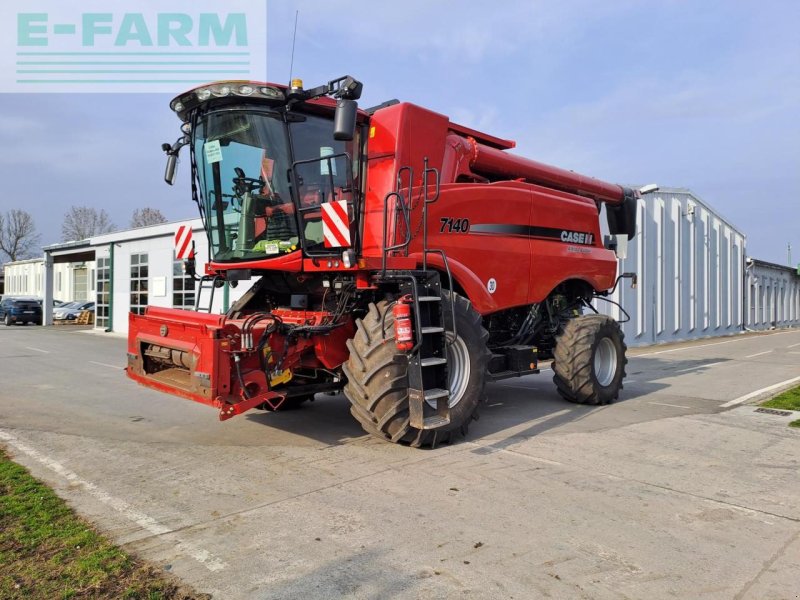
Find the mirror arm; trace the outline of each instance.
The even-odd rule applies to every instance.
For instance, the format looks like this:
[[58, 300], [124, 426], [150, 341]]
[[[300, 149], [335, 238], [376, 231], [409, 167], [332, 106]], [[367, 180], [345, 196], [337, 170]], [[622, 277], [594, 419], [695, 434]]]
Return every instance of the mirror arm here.
[[184, 135], [177, 139], [175, 143], [171, 145], [168, 143], [162, 143], [162, 149], [168, 156], [177, 155], [182, 147], [186, 145], [190, 142], [189, 136]]

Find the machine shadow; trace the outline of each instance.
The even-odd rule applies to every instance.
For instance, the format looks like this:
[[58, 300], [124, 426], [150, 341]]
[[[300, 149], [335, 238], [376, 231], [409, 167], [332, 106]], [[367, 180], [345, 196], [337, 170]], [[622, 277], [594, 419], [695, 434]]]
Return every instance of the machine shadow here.
[[[483, 437], [500, 435], [513, 431], [505, 441], [509, 444], [591, 417], [601, 411], [645, 397], [653, 393], [668, 390], [671, 386], [668, 378], [677, 373], [704, 372], [705, 366], [731, 360], [717, 357], [701, 359], [674, 360], [651, 357], [631, 357], [627, 370], [627, 381], [634, 382], [624, 387], [615, 403], [603, 406], [582, 405], [570, 403], [559, 396], [552, 381], [552, 372], [548, 370], [538, 374], [486, 384], [486, 401], [479, 409], [479, 421], [472, 424], [467, 440], [478, 441]], [[300, 409], [279, 412], [251, 411], [244, 416], [250, 421], [329, 445], [338, 445], [371, 439], [350, 414], [348, 400], [341, 394], [331, 396], [320, 394], [314, 402], [304, 404]], [[520, 431], [518, 426], [533, 422], [529, 428]]]
[[329, 445], [339, 445], [370, 437], [350, 414], [350, 403], [343, 394], [334, 395], [318, 394], [313, 402], [306, 402], [296, 409], [276, 412], [252, 410], [244, 415], [247, 420], [280, 430], [287, 433], [304, 437]]
[[[603, 406], [583, 405], [571, 403], [560, 397], [552, 381], [552, 372], [548, 371], [541, 374], [503, 381], [487, 385], [487, 404], [482, 407], [480, 425], [474, 429], [479, 437], [472, 440], [477, 441], [480, 437], [497, 436], [509, 431], [508, 437], [491, 445], [492, 449], [503, 447], [574, 422], [589, 419], [600, 412], [644, 398], [654, 393], [669, 390], [672, 386], [668, 380], [676, 371], [702, 373], [707, 365], [725, 362], [731, 359], [717, 358], [678, 360], [632, 357], [627, 366], [627, 380], [632, 383], [624, 386], [616, 402]], [[535, 421], [530, 427], [520, 431], [519, 426], [529, 421]]]

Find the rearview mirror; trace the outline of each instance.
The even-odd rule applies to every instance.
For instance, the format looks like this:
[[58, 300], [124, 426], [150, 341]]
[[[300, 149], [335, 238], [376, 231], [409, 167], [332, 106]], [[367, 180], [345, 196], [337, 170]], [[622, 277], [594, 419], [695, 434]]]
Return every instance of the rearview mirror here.
[[176, 177], [177, 165], [178, 159], [177, 154], [168, 154], [167, 162], [166, 167], [164, 178], [167, 184], [174, 185]]
[[355, 134], [357, 111], [357, 102], [353, 100], [338, 98], [334, 118], [334, 139], [340, 141], [352, 141]]
[[173, 144], [166, 143], [162, 144], [161, 148], [168, 155], [164, 178], [167, 184], [173, 185], [175, 181], [179, 151], [183, 146], [188, 144], [190, 140], [189, 135], [183, 135]]

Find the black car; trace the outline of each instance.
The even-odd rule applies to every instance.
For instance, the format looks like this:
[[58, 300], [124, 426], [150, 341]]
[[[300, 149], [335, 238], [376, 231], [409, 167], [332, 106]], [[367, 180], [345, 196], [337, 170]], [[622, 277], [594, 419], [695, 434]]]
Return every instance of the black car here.
[[6, 326], [17, 324], [34, 323], [38, 325], [42, 325], [42, 307], [36, 299], [26, 298], [4, 297], [0, 305], [0, 318]]

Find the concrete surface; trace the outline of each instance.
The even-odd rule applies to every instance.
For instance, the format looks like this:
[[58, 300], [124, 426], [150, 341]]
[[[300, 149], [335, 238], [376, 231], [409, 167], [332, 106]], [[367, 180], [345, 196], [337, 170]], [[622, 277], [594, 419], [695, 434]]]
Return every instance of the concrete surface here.
[[217, 598], [753, 598], [798, 598], [800, 588], [800, 431], [785, 426], [792, 417], [756, 413], [750, 403], [726, 408], [720, 405], [758, 400], [757, 391], [800, 376], [800, 330], [743, 336], [631, 351], [627, 382], [620, 401], [605, 408], [573, 406], [558, 399], [548, 373], [490, 385], [481, 420], [473, 424], [467, 441], [425, 452], [367, 438], [349, 416], [346, 399], [322, 397], [302, 410], [279, 414], [253, 412], [221, 424], [212, 408], [141, 388], [124, 378], [125, 340], [58, 328], [0, 328], [0, 439], [14, 456], [118, 542]]

